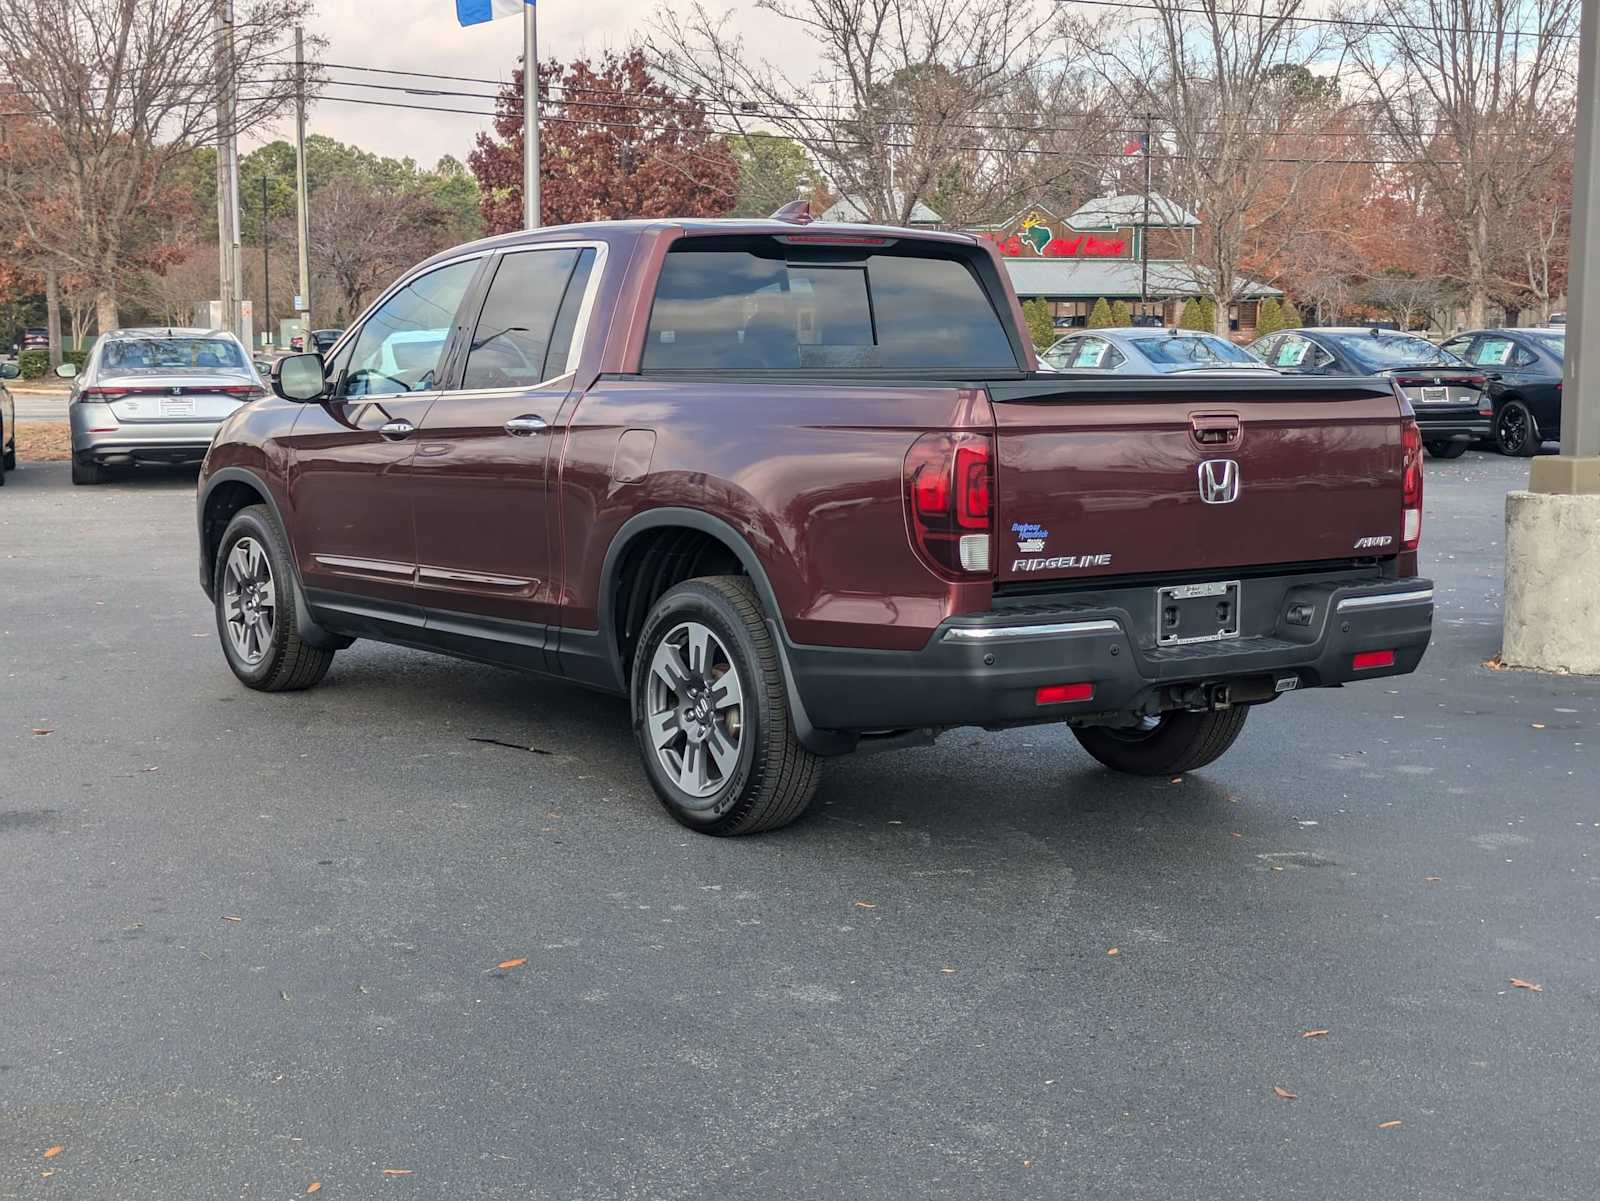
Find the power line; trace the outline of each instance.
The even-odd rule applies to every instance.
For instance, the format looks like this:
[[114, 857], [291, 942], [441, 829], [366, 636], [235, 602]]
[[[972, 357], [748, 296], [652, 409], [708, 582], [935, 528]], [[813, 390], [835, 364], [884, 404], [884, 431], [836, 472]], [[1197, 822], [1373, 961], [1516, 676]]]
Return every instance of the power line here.
[[1515, 29], [1473, 29], [1460, 27], [1418, 24], [1398, 21], [1388, 22], [1295, 14], [1291, 16], [1280, 13], [1261, 13], [1238, 10], [1153, 3], [1148, 0], [1053, 0], [1054, 3], [1211, 16], [1233, 17], [1290, 24], [1315, 24], [1337, 27], [1474, 36], [1507, 37], [1558, 40], [1577, 40], [1578, 33], [1556, 33]]

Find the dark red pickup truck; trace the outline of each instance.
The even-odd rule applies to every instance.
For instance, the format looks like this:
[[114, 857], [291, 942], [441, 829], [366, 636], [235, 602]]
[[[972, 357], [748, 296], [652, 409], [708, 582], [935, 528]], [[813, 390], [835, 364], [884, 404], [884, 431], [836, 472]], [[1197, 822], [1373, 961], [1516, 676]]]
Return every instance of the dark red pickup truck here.
[[550, 229], [478, 242], [432, 258], [399, 281], [326, 355], [290, 356], [273, 369], [275, 396], [237, 411], [211, 446], [199, 489], [200, 572], [232, 670], [253, 689], [302, 689], [320, 680], [336, 651], [362, 636], [550, 674], [629, 696], [646, 774], [671, 814], [692, 828], [720, 835], [776, 828], [805, 811], [824, 756], [925, 741], [947, 728], [1066, 721], [1092, 756], [1120, 771], [1167, 775], [1210, 763], [1234, 741], [1250, 708], [1289, 691], [1411, 672], [1431, 635], [1432, 586], [1415, 574], [1423, 486], [1417, 426], [1390, 382], [1365, 379], [1075, 378], [1039, 374], [1001, 262], [968, 235], [771, 220], [622, 222]]

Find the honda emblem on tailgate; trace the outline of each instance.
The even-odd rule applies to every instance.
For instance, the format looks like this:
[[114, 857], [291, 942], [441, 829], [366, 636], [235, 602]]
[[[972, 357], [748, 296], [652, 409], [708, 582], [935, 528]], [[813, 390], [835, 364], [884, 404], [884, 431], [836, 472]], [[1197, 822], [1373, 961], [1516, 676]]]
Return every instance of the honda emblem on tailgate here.
[[1224, 504], [1233, 502], [1238, 498], [1240, 483], [1239, 465], [1233, 460], [1208, 460], [1200, 463], [1198, 468], [1199, 490], [1202, 500], [1208, 504]]

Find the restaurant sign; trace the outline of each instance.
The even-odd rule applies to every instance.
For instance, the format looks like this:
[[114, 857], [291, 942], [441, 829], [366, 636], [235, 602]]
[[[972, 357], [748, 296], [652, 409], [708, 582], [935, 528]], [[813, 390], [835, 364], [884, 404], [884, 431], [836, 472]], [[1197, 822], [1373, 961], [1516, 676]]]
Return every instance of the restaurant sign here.
[[1079, 233], [1071, 229], [1065, 222], [1034, 209], [1028, 212], [1017, 225], [1008, 230], [1000, 230], [985, 235], [995, 242], [1001, 254], [1007, 257], [1073, 258], [1078, 257], [1117, 258], [1128, 256], [1129, 237], [1120, 229], [1114, 234]]

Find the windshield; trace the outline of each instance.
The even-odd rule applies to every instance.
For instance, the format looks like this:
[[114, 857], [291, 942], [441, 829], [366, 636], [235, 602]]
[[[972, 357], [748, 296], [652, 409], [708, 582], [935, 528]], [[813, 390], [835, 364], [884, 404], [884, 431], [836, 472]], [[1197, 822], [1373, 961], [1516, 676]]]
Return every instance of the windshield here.
[[1218, 337], [1204, 335], [1192, 336], [1170, 336], [1133, 339], [1138, 349], [1152, 362], [1165, 366], [1188, 367], [1209, 367], [1223, 365], [1262, 366], [1259, 362], [1242, 349]]
[[1323, 335], [1342, 349], [1360, 365], [1370, 370], [1380, 370], [1410, 366], [1465, 366], [1464, 360], [1422, 338], [1404, 334], [1367, 334]]
[[112, 341], [105, 345], [100, 362], [101, 369], [107, 371], [152, 370], [184, 371], [196, 368], [221, 368], [242, 371], [247, 369], [241, 346], [230, 339], [197, 337], [193, 338], [148, 338]]

